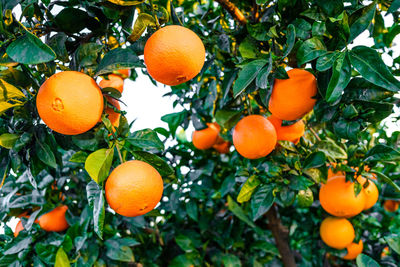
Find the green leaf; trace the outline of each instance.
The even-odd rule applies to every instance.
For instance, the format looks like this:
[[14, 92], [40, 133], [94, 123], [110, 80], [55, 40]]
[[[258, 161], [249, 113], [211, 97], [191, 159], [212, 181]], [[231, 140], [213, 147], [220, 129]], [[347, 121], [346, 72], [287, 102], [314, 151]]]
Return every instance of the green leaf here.
[[108, 177], [109, 171], [111, 167], [114, 154], [114, 148], [108, 149], [103, 148], [105, 149], [100, 149], [90, 154], [87, 158], [85, 162], [85, 169], [88, 173], [91, 178], [97, 183], [99, 184], [105, 180]]
[[171, 267], [190, 267], [194, 266], [194, 263], [192, 259], [188, 259], [187, 254], [183, 254], [176, 257], [170, 262], [168, 266]]
[[198, 207], [195, 201], [193, 200], [192, 200], [186, 203], [186, 212], [188, 213], [189, 217], [193, 219], [193, 220], [197, 222], [198, 220]]
[[326, 158], [325, 154], [323, 152], [319, 151], [318, 152], [314, 152], [306, 157], [306, 158], [303, 165], [303, 169], [317, 168], [322, 166], [325, 164]]
[[33, 240], [31, 236], [30, 236], [21, 240], [17, 240], [17, 242], [14, 242], [11, 247], [2, 252], [3, 255], [9, 255], [16, 254], [26, 249], [30, 246], [33, 241]]
[[253, 175], [254, 176], [249, 177], [243, 185], [244, 186], [242, 186], [237, 198], [237, 202], [241, 203], [249, 201], [253, 193], [261, 182], [260, 181], [257, 177]]
[[109, 258], [116, 261], [127, 262], [132, 262], [132, 264], [135, 260], [132, 250], [129, 246], [119, 244], [119, 242], [115, 240], [111, 239], [109, 239], [105, 242], [106, 250], [107, 248], [105, 255]]
[[316, 144], [316, 150], [318, 151], [322, 151], [328, 158], [335, 159], [347, 159], [347, 155], [346, 151], [331, 140], [322, 140]]
[[87, 185], [86, 187], [87, 195], [88, 202], [93, 211], [93, 217], [94, 229], [95, 233], [99, 236], [100, 239], [103, 239], [103, 232], [105, 215], [104, 198], [104, 192], [95, 181], [90, 181]]
[[396, 92], [400, 90], [400, 82], [395, 79], [387, 67], [384, 63], [379, 55], [374, 49], [364, 46], [356, 46], [351, 50], [349, 54], [351, 63], [356, 70], [361, 74], [363, 78], [376, 85], [384, 88], [388, 90]]
[[225, 254], [222, 256], [222, 260], [224, 267], [241, 267], [242, 265], [240, 260], [237, 256], [230, 254]]
[[366, 153], [364, 161], [369, 162], [384, 161], [382, 162], [399, 161], [400, 159], [400, 152], [396, 150], [392, 147], [382, 144], [377, 144], [379, 145], [376, 145], [372, 148]]
[[374, 260], [368, 256], [364, 254], [359, 254], [356, 259], [357, 267], [380, 267], [380, 265]]
[[328, 103], [335, 103], [342, 95], [344, 90], [350, 81], [351, 75], [351, 66], [346, 52], [340, 54], [333, 65], [333, 70], [332, 76], [329, 82], [325, 98]]
[[384, 237], [385, 241], [388, 243], [389, 247], [393, 250], [398, 254], [400, 254], [400, 236], [398, 235], [392, 234], [394, 235]]
[[164, 150], [164, 144], [159, 138], [156, 132], [150, 129], [143, 129], [145, 130], [141, 130], [131, 133], [130, 135], [126, 140], [126, 141], [134, 146], [144, 149], [148, 150], [152, 149], [161, 150], [159, 151]]
[[183, 110], [183, 111], [175, 113], [164, 115], [165, 116], [161, 117], [161, 120], [167, 123], [168, 123], [169, 128], [172, 135], [174, 137], [176, 133], [176, 129], [177, 129], [179, 125], [183, 123], [186, 118], [187, 120], [188, 112], [185, 110]]
[[70, 266], [70, 262], [68, 256], [62, 247], [60, 247], [57, 251], [55, 260], [55, 264], [54, 267], [68, 267]]
[[330, 17], [335, 17], [342, 13], [343, 9], [344, 9], [343, 0], [331, 0], [327, 1], [323, 0], [317, 0], [316, 2], [318, 6], [322, 9], [322, 11]]
[[256, 85], [261, 88], [265, 89], [268, 88], [268, 83], [269, 85], [268, 79], [271, 72], [273, 66], [272, 61], [272, 54], [269, 55], [269, 60], [267, 66], [263, 67], [259, 73], [258, 74], [256, 80]]
[[88, 154], [86, 152], [82, 151], [77, 151], [77, 152], [73, 154], [69, 160], [71, 162], [80, 163], [84, 163], [86, 160], [88, 156]]
[[53, 152], [47, 144], [42, 142], [38, 140], [36, 140], [35, 146], [38, 157], [41, 161], [51, 167], [56, 168], [57, 168], [57, 165], [55, 156]]
[[299, 206], [304, 208], [309, 207], [313, 204], [314, 200], [312, 189], [308, 188], [304, 190], [300, 190], [297, 195], [298, 204]]
[[6, 51], [9, 56], [15, 61], [19, 63], [26, 64], [38, 64], [51, 61], [56, 59], [56, 55], [54, 51], [50, 47], [45, 44], [38, 38], [34, 35], [27, 31], [24, 35], [13, 42], [8, 46]]
[[390, 13], [394, 13], [394, 12], [399, 10], [400, 8], [400, 0], [393, 0], [393, 1], [389, 8], [387, 12]]
[[156, 26], [156, 22], [154, 18], [154, 17], [149, 14], [145, 13], [140, 13], [137, 19], [136, 20], [131, 34], [128, 38], [128, 39], [130, 42], [134, 42], [138, 40], [142, 35], [144, 33], [148, 26]]
[[244, 65], [243, 69], [239, 71], [238, 77], [233, 87], [234, 98], [235, 98], [245, 90], [254, 80], [257, 76], [261, 69], [266, 65], [267, 61], [262, 59], [258, 60], [255, 60], [245, 65]]
[[234, 215], [247, 224], [251, 227], [255, 228], [256, 226], [247, 216], [241, 207], [228, 195], [227, 200], [228, 204], [228, 208]]
[[100, 62], [96, 70], [96, 75], [102, 75], [107, 73], [111, 73], [116, 70], [125, 69], [129, 69], [137, 67], [144, 67], [143, 63], [140, 60], [137, 56], [131, 49], [127, 48], [116, 48], [107, 53]]
[[368, 28], [372, 21], [375, 15], [376, 5], [375, 1], [369, 5], [362, 8], [353, 13], [349, 18], [350, 32], [350, 36], [348, 41], [349, 43], [351, 42], [364, 31]]
[[153, 166], [160, 174], [160, 175], [164, 177], [173, 176], [175, 172], [173, 168], [168, 164], [167, 164], [165, 160], [154, 154], [148, 152], [142, 151], [131, 151], [132, 155], [134, 156], [136, 160], [141, 160], [146, 162]]
[[250, 37], [246, 37], [240, 44], [239, 49], [240, 55], [245, 59], [253, 59], [257, 58], [260, 54], [256, 41], [252, 38]]
[[216, 112], [215, 117], [217, 123], [224, 128], [229, 130], [235, 126], [240, 119], [242, 114], [242, 112], [241, 111], [231, 110], [225, 110], [221, 109]]
[[180, 234], [176, 236], [175, 239], [176, 242], [181, 249], [187, 253], [189, 253], [196, 250], [196, 249], [192, 241], [189, 237], [188, 237], [184, 235]]
[[374, 171], [372, 171], [370, 172], [375, 174], [382, 179], [385, 183], [390, 185], [391, 186], [398, 192], [400, 192], [400, 186], [397, 185], [394, 181], [384, 174], [380, 172]]
[[317, 58], [327, 53], [326, 48], [323, 42], [318, 37], [314, 37], [310, 39], [309, 39], [302, 43], [297, 52], [297, 64], [300, 65], [304, 64]]
[[16, 87], [10, 84], [4, 80], [2, 79], [0, 79], [0, 102], [6, 102], [10, 100], [17, 99], [25, 98], [25, 95]]
[[287, 28], [286, 36], [287, 40], [286, 39], [286, 44], [283, 49], [283, 53], [282, 57], [284, 58], [287, 57], [292, 50], [295, 42], [296, 34], [295, 28], [293, 24], [289, 24]]
[[263, 186], [259, 188], [255, 194], [253, 196], [251, 200], [251, 208], [253, 221], [255, 221], [261, 217], [263, 215], [270, 209], [274, 202], [275, 201], [275, 197], [273, 193], [273, 187], [268, 185], [263, 185]]
[[[60, 30], [64, 32], [71, 33], [78, 33], [88, 26], [92, 23], [93, 23], [93, 18], [88, 15], [88, 13], [83, 10], [76, 8], [75, 8], [68, 7], [63, 9], [55, 16], [54, 20]], [[70, 23], [70, 22], [72, 18], [74, 23]], [[97, 23], [96, 19], [94, 23]]]
[[15, 144], [19, 137], [19, 135], [15, 134], [5, 133], [1, 135], [0, 136], [0, 146], [5, 147], [3, 148], [9, 149], [13, 148], [14, 144]]
[[360, 132], [361, 125], [356, 121], [348, 121], [342, 118], [341, 117], [338, 121], [333, 123], [334, 130], [338, 137], [356, 141]]

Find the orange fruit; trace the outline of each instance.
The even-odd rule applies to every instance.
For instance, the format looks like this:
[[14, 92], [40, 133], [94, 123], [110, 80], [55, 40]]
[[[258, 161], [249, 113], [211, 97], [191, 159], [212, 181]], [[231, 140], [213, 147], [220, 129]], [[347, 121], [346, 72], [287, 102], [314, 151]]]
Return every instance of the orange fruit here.
[[383, 258], [387, 257], [390, 253], [389, 247], [387, 246], [382, 250], [381, 254], [381, 258]]
[[64, 135], [75, 135], [83, 133], [89, 130], [96, 125], [100, 118], [103, 110], [103, 97], [100, 89], [94, 80], [89, 75], [74, 71], [64, 71], [53, 75], [42, 84], [37, 95], [36, 103], [39, 115], [46, 125], [53, 130]]
[[329, 179], [326, 184], [322, 184], [319, 193], [319, 198], [322, 208], [327, 212], [332, 215], [339, 217], [352, 217], [358, 214], [365, 208], [366, 197], [363, 189], [356, 197], [355, 192], [355, 183], [345, 180], [345, 176], [337, 176]]
[[24, 228], [21, 221], [19, 221], [16, 226], [14, 232], [14, 237], [16, 237], [20, 234], [18, 233], [24, 229]]
[[60, 232], [66, 230], [69, 226], [69, 225], [66, 219], [65, 214], [68, 209], [67, 205], [62, 205], [43, 215], [39, 218], [38, 222], [41, 228], [46, 231]]
[[196, 76], [201, 70], [204, 64], [205, 58], [205, 48], [200, 38], [191, 30], [181, 26], [171, 25], [172, 26], [167, 26], [155, 32], [147, 41], [144, 50], [144, 60], [147, 67], [147, 70], [152, 78], [166, 85], [175, 86], [190, 80]]
[[105, 187], [105, 193], [107, 201], [111, 208], [118, 214], [128, 217], [133, 217], [145, 214], [154, 209], [161, 199], [163, 191], [163, 182], [162, 178], [156, 169], [149, 164], [145, 162], [137, 160], [133, 160], [124, 163], [115, 168], [107, 179]]
[[[379, 196], [379, 191], [377, 187], [374, 182], [370, 180], [368, 186], [365, 188], [363, 187], [363, 190], [366, 196], [364, 210], [366, 210], [370, 208], [375, 205], [375, 204], [378, 200]], [[361, 176], [360, 175], [357, 179], [358, 182], [363, 186], [367, 182], [367, 179]]]
[[193, 132], [192, 137], [192, 142], [194, 146], [198, 149], [204, 150], [207, 149], [211, 148], [217, 141], [220, 129], [220, 126], [216, 123], [207, 123], [207, 128], [201, 130], [197, 130]]
[[282, 120], [272, 115], [267, 119], [274, 125], [276, 132], [277, 136], [277, 140], [282, 141], [288, 141], [292, 142], [296, 144], [299, 141], [300, 137], [304, 135], [305, 129], [305, 125], [303, 121], [301, 120], [298, 121], [293, 124], [286, 126], [282, 126]]
[[250, 115], [241, 119], [237, 124], [234, 129], [233, 134], [233, 143], [235, 147], [239, 154], [246, 158], [251, 159], [256, 159], [264, 157], [268, 155], [275, 148], [277, 140], [277, 135], [275, 129], [273, 125], [269, 120], [264, 117], [260, 115]]
[[[107, 106], [105, 109], [106, 114], [108, 114], [108, 118], [113, 126], [117, 128], [119, 127], [120, 118], [121, 114], [117, 112], [114, 111], [112, 107]], [[107, 102], [112, 105], [118, 110], [120, 110], [120, 106], [119, 101], [111, 97], [107, 96], [106, 95]]]
[[113, 71], [113, 73], [120, 76], [120, 77], [124, 79], [129, 78], [131, 74], [131, 70], [129, 69], [121, 69]]
[[315, 76], [306, 70], [300, 69], [292, 69], [287, 72], [290, 79], [281, 80], [279, 79], [275, 79], [272, 92], [269, 103], [269, 110], [273, 115], [282, 120], [286, 120], [291, 121], [299, 119], [312, 110], [316, 102], [314, 98], [317, 93], [317, 84]]
[[99, 84], [99, 86], [103, 88], [110, 87], [117, 89], [121, 94], [123, 91], [124, 85], [124, 81], [122, 77], [118, 75], [114, 74], [109, 74], [107, 77], [107, 79], [102, 79]]
[[399, 202], [397, 201], [391, 200], [387, 200], [385, 201], [383, 206], [385, 210], [389, 212], [393, 212], [397, 211], [399, 207]]
[[219, 136], [218, 137], [216, 142], [213, 146], [213, 148], [221, 154], [226, 154], [230, 152], [231, 143], [229, 141], [225, 141], [224, 139]]
[[346, 247], [347, 251], [347, 253], [344, 257], [343, 255], [343, 259], [349, 260], [353, 260], [357, 258], [358, 255], [362, 253], [363, 247], [363, 241], [361, 240], [357, 243], [352, 243]]
[[333, 248], [338, 249], [343, 249], [352, 243], [355, 237], [355, 233], [354, 229], [352, 225], [348, 220], [344, 218], [329, 217], [324, 219], [320, 227], [320, 234], [321, 238], [325, 244]]

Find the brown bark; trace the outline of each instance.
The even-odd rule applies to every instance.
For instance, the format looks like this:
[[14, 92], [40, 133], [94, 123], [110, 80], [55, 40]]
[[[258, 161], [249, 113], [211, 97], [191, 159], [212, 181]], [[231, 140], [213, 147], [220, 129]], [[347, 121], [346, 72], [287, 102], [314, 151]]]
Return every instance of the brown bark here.
[[247, 20], [243, 13], [236, 7], [236, 5], [228, 0], [214, 0], [217, 2], [225, 9], [231, 14], [231, 16], [241, 24], [243, 25], [247, 24]]
[[287, 228], [283, 226], [280, 219], [278, 218], [275, 206], [272, 206], [266, 214], [268, 220], [268, 224], [271, 231], [273, 235], [284, 266], [287, 267], [297, 267], [295, 260], [294, 255], [289, 246], [288, 238], [289, 236], [289, 232]]

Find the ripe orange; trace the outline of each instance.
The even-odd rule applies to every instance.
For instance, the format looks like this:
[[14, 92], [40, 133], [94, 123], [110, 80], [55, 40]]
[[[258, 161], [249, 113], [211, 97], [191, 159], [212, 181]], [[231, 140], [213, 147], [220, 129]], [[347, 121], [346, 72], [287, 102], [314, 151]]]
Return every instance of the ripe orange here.
[[220, 126], [216, 123], [207, 123], [207, 128], [201, 130], [197, 130], [193, 132], [192, 139], [193, 145], [198, 149], [204, 150], [207, 149], [211, 148], [217, 141], [220, 129]]
[[293, 69], [288, 72], [289, 79], [283, 80], [275, 79], [273, 88], [269, 104], [269, 111], [275, 116], [281, 119], [290, 121], [299, 119], [312, 110], [316, 102], [314, 98], [317, 93], [317, 84], [315, 76], [308, 71], [301, 69]]
[[233, 133], [233, 143], [235, 147], [239, 154], [246, 158], [251, 159], [256, 159], [264, 157], [268, 155], [275, 148], [277, 140], [277, 135], [275, 129], [273, 125], [269, 120], [264, 117], [260, 115], [249, 115], [240, 120], [235, 127]]
[[155, 32], [148, 40], [144, 49], [144, 60], [147, 67], [147, 70], [154, 79], [166, 85], [175, 86], [183, 83], [195, 77], [201, 70], [204, 64], [205, 58], [205, 48], [200, 38], [191, 30], [181, 26], [171, 25], [172, 26], [167, 26]]
[[66, 230], [69, 226], [69, 225], [66, 219], [65, 214], [68, 209], [67, 205], [63, 205], [58, 207], [57, 207], [51, 211], [41, 216], [38, 221], [39, 224], [42, 229], [49, 232], [49, 231], [60, 232]]
[[16, 226], [14, 232], [14, 237], [17, 237], [20, 231], [22, 231], [24, 228], [21, 221], [19, 221]]
[[83, 133], [91, 129], [100, 119], [103, 109], [103, 97], [99, 87], [93, 79], [87, 75], [76, 71], [65, 71], [53, 75], [42, 84], [37, 95], [36, 103], [39, 115], [49, 128], [62, 134], [69, 135], [75, 135]]
[[229, 141], [225, 141], [225, 140], [221, 138], [223, 140], [219, 142], [217, 140], [217, 143], [213, 145], [213, 148], [221, 154], [226, 154], [230, 152], [231, 143]]
[[355, 186], [354, 182], [347, 181], [346, 183], [345, 176], [337, 176], [329, 179], [326, 184], [322, 184], [319, 193], [319, 197], [321, 205], [324, 210], [332, 215], [339, 217], [352, 217], [358, 214], [365, 208], [366, 197], [363, 189], [356, 197], [354, 190]]
[[352, 225], [348, 220], [344, 218], [329, 217], [324, 219], [320, 227], [320, 234], [321, 238], [325, 244], [333, 248], [338, 249], [343, 249], [352, 243], [355, 237], [355, 233], [354, 229]]
[[363, 247], [363, 242], [361, 239], [358, 243], [354, 243], [354, 242], [350, 244], [350, 245], [346, 247], [347, 251], [347, 253], [344, 257], [343, 255], [343, 259], [349, 260], [353, 260], [357, 258], [358, 255], [362, 253]]
[[382, 250], [381, 254], [381, 258], [383, 258], [387, 257], [390, 253], [389, 247], [387, 246]]
[[122, 77], [118, 75], [114, 74], [109, 74], [107, 78], [108, 79], [102, 79], [99, 84], [99, 86], [103, 88], [110, 87], [117, 89], [121, 94], [123, 91], [124, 85], [124, 81]]
[[391, 200], [387, 200], [385, 201], [383, 206], [385, 210], [389, 212], [393, 212], [397, 211], [399, 207], [399, 202], [397, 201]]
[[[368, 185], [365, 189], [363, 186], [363, 190], [366, 196], [364, 210], [366, 210], [370, 208], [375, 205], [375, 204], [378, 200], [379, 196], [379, 191], [377, 187], [373, 181], [371, 180], [370, 180]], [[362, 185], [364, 185], [367, 181], [367, 179], [361, 176], [360, 175], [357, 179], [358, 182]]]
[[267, 119], [274, 125], [276, 132], [277, 136], [277, 140], [282, 141], [288, 141], [292, 142], [296, 144], [300, 139], [300, 137], [304, 135], [305, 130], [305, 126], [303, 121], [301, 120], [298, 121], [293, 124], [286, 126], [282, 126], [282, 120], [272, 115]]
[[163, 189], [163, 182], [162, 178], [156, 169], [149, 164], [145, 162], [137, 160], [133, 160], [124, 163], [115, 168], [107, 179], [105, 187], [105, 193], [107, 201], [111, 208], [118, 214], [128, 217], [133, 217], [145, 214], [154, 209], [162, 197]]
[[[112, 125], [117, 128], [119, 127], [120, 118], [121, 114], [114, 111], [112, 107], [107, 106], [105, 109], [105, 111], [108, 115], [108, 117]], [[119, 101], [111, 97], [107, 96], [106, 97], [107, 101], [112, 105], [118, 110], [120, 110], [120, 106]]]
[[121, 69], [113, 71], [113, 73], [120, 76], [120, 77], [124, 79], [129, 78], [131, 74], [131, 70], [129, 69]]

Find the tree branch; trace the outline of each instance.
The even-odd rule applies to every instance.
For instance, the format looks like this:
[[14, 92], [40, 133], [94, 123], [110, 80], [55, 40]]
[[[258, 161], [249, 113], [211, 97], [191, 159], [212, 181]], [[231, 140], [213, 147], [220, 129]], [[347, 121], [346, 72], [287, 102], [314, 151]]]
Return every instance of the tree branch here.
[[278, 249], [281, 256], [281, 259], [285, 267], [296, 267], [294, 255], [289, 246], [288, 240], [289, 232], [287, 228], [283, 226], [279, 218], [278, 218], [275, 206], [273, 206], [267, 211], [266, 215], [268, 219], [268, 224], [271, 231], [273, 235]]
[[225, 9], [231, 14], [231, 16], [241, 24], [243, 25], [247, 24], [247, 20], [245, 16], [243, 14], [236, 6], [236, 5], [228, 0], [214, 0], [217, 2]]

